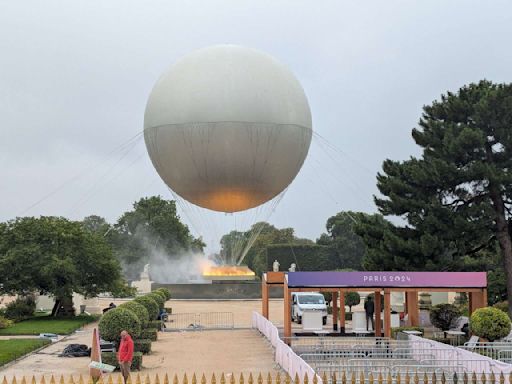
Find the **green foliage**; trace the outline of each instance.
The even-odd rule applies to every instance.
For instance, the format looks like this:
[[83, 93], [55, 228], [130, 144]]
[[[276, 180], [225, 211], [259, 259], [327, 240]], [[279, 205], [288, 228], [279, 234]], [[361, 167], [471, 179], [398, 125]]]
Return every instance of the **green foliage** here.
[[41, 333], [53, 333], [61, 335], [66, 335], [71, 333], [87, 324], [97, 320], [97, 316], [82, 315], [81, 315], [70, 318], [56, 318], [52, 316], [38, 316], [16, 323], [10, 327], [5, 329], [0, 329], [0, 335], [37, 335]]
[[[294, 234], [293, 228], [287, 228], [279, 229], [268, 223], [264, 222], [258, 222], [253, 225], [250, 230], [242, 233], [234, 231], [229, 234], [224, 236], [221, 240], [221, 254], [229, 255], [233, 251], [229, 249], [230, 244], [236, 244], [238, 238], [247, 239], [256, 231], [260, 232], [258, 236], [244, 258], [242, 262], [255, 272], [256, 276], [261, 276], [263, 272], [273, 269], [268, 269], [267, 256], [267, 246], [274, 244], [315, 244], [310, 240], [297, 238]], [[281, 268], [284, 269], [285, 265], [281, 263]], [[286, 267], [287, 269], [290, 265], [289, 263]]]
[[396, 339], [398, 333], [400, 332], [407, 331], [412, 331], [410, 330], [424, 332], [424, 328], [423, 327], [413, 326], [404, 326], [402, 327], [397, 327], [391, 328], [391, 335], [393, 339]]
[[17, 293], [22, 294], [37, 291], [43, 294], [50, 294], [59, 299], [70, 298], [73, 292], [79, 293], [88, 297], [110, 291], [121, 279], [119, 262], [113, 257], [111, 250], [104, 237], [84, 229], [81, 223], [70, 221], [64, 218], [52, 217], [23, 217], [0, 225], [0, 276], [2, 276], [2, 285], [0, 285], [0, 293], [12, 294]]
[[490, 307], [477, 309], [471, 316], [470, 321], [471, 332], [479, 337], [484, 338], [492, 342], [507, 336], [510, 332], [511, 328], [511, 321], [507, 314], [499, 309]]
[[6, 340], [0, 340], [0, 366], [17, 359], [35, 350], [43, 347], [49, 344], [51, 342], [49, 340], [37, 339], [10, 339]]
[[336, 253], [339, 259], [339, 265], [344, 268], [349, 268], [357, 270], [362, 269], [362, 261], [366, 252], [366, 247], [361, 237], [355, 231], [355, 225], [361, 216], [367, 216], [365, 213], [347, 211], [341, 212], [329, 218], [326, 225], [327, 234], [322, 234], [316, 244], [332, 247]]
[[352, 306], [360, 304], [361, 298], [358, 292], [347, 292], [344, 294], [345, 300], [345, 305], [349, 307], [349, 311], [352, 312]]
[[146, 295], [145, 296], [150, 298], [154, 300], [158, 305], [159, 310], [163, 309], [165, 304], [165, 299], [162, 295], [155, 292], [153, 292]]
[[148, 312], [149, 317], [149, 321], [156, 320], [159, 314], [159, 305], [153, 298], [146, 295], [144, 296], [140, 296], [135, 298], [134, 301], [144, 306]]
[[146, 327], [149, 321], [149, 314], [146, 308], [141, 304], [135, 301], [130, 301], [120, 305], [119, 308], [123, 308], [127, 309], [131, 311], [136, 315], [139, 320], [141, 324], [141, 327]]
[[114, 342], [119, 346], [120, 340], [120, 335], [121, 331], [125, 330], [130, 334], [133, 339], [139, 338], [141, 333], [141, 324], [137, 316], [131, 311], [127, 309], [118, 307], [120, 308], [112, 309], [105, 313], [101, 318], [98, 326], [100, 335], [103, 339]]
[[9, 327], [13, 325], [13, 321], [6, 318], [7, 317], [0, 316], [0, 329], [4, 329]]
[[109, 233], [108, 238], [118, 258], [122, 260], [128, 279], [137, 279], [144, 265], [150, 262], [150, 257], [155, 249], [162, 250], [160, 252], [170, 258], [175, 258], [186, 252], [202, 252], [204, 244], [201, 240], [193, 237], [186, 225], [182, 223], [177, 213], [175, 201], [162, 199], [159, 195], [147, 198], [143, 198], [133, 204], [133, 210], [124, 213]]
[[140, 338], [143, 339], [148, 339], [152, 341], [156, 341], [158, 337], [158, 335], [157, 337], [158, 332], [157, 328], [146, 328], [141, 331]]
[[141, 353], [146, 355], [151, 353], [151, 346], [152, 340], [146, 339], [138, 339], [134, 340], [134, 352], [141, 352]]
[[504, 301], [498, 302], [493, 305], [493, 307], [498, 309], [508, 314], [509, 308], [508, 300], [507, 302], [506, 300]]
[[158, 290], [156, 290], [151, 292], [152, 294], [156, 294], [160, 296], [161, 296], [161, 297], [164, 301], [164, 303], [168, 300], [167, 297], [166, 293], [163, 293], [165, 292]]
[[[101, 354], [102, 362], [109, 365], [115, 366], [118, 371], [120, 368], [116, 352], [102, 352]], [[142, 356], [143, 356], [142, 352], [133, 352], [133, 358], [131, 366], [131, 371], [140, 371], [142, 367]]]
[[[405, 221], [405, 225], [397, 225], [378, 217], [363, 220], [356, 230], [363, 238], [368, 249], [368, 254], [363, 263], [365, 268], [380, 270], [465, 270], [465, 258], [479, 260], [484, 252], [495, 252], [499, 243], [500, 257], [509, 265], [512, 261], [510, 221], [507, 216], [512, 208], [512, 124], [512, 84], [493, 84], [488, 80], [462, 87], [457, 93], [448, 92], [429, 106], [425, 106], [418, 128], [412, 131], [413, 140], [422, 148], [422, 157], [401, 161], [386, 160], [377, 178], [377, 185], [382, 197], [374, 198], [381, 214], [400, 218]], [[512, 300], [512, 271], [505, 269], [509, 286], [508, 301]]]
[[162, 321], [160, 320], [153, 320], [155, 321], [150, 321], [146, 326], [145, 328], [149, 329], [153, 328], [154, 329], [158, 329], [156, 330], [161, 331], [162, 329]]
[[19, 297], [14, 301], [10, 303], [6, 306], [5, 312], [5, 317], [16, 322], [18, 322], [29, 318], [33, 316], [36, 309], [36, 305], [34, 297], [31, 295], [23, 297]]
[[455, 325], [456, 321], [461, 315], [460, 309], [455, 306], [451, 304], [439, 304], [432, 307], [430, 313], [430, 319], [432, 324], [436, 327], [444, 331], [448, 330]]
[[171, 296], [171, 291], [169, 289], [161, 287], [161, 288], [156, 289], [156, 292], [162, 292], [164, 294], [166, 301], [171, 299], [172, 295]]
[[272, 265], [275, 259], [280, 263], [281, 268], [290, 266], [292, 263], [296, 263], [297, 271], [321, 271], [334, 270], [340, 267], [339, 261], [335, 250], [331, 247], [313, 244], [305, 245], [283, 244], [271, 245], [267, 247], [267, 263], [266, 270], [272, 270]]

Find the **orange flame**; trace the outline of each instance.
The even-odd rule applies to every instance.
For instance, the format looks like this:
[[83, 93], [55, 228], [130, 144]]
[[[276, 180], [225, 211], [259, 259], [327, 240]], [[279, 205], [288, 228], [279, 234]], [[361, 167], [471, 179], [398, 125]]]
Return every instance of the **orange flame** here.
[[203, 276], [255, 276], [255, 273], [246, 266], [208, 266], [203, 269]]

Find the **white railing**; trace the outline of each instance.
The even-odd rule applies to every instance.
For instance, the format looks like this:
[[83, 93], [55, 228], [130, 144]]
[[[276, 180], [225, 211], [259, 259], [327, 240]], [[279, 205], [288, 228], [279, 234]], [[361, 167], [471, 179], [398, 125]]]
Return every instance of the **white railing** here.
[[276, 326], [257, 312], [253, 312], [252, 319], [252, 327], [259, 330], [270, 342], [275, 351], [275, 362], [281, 366], [283, 370], [287, 372], [293, 379], [297, 375], [302, 381], [306, 374], [311, 384], [316, 375], [317, 384], [322, 384], [322, 380], [315, 372], [312, 367], [299, 356], [285, 343], [280, 339], [278, 330]]

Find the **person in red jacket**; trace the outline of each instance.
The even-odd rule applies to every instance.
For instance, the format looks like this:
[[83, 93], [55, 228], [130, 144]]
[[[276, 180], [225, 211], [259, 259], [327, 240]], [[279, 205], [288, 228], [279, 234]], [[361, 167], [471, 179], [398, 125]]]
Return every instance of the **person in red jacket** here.
[[131, 337], [125, 329], [120, 333], [121, 339], [118, 355], [118, 359], [122, 375], [125, 383], [126, 383], [130, 374], [130, 369], [133, 357], [134, 345], [133, 341]]

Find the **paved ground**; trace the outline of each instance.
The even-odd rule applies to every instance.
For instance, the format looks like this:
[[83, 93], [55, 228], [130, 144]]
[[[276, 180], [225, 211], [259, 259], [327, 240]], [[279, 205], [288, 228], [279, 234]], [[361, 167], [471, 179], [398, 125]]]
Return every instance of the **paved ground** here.
[[[250, 329], [240, 329], [228, 331], [177, 332], [159, 333], [159, 340], [152, 344], [153, 353], [143, 358], [144, 373], [175, 374], [182, 375], [186, 372], [206, 373], [209, 378], [212, 373], [231, 372], [238, 375], [242, 372], [275, 372], [272, 349], [258, 332]], [[0, 370], [0, 378], [4, 375], [8, 377], [27, 375], [51, 375], [88, 374], [89, 358], [65, 358], [57, 356], [67, 344], [77, 343], [90, 345], [93, 324], [89, 324], [82, 332], [74, 334], [57, 343], [53, 344], [39, 352], [31, 355], [8, 367]], [[172, 307], [174, 313], [201, 312], [233, 312], [235, 316], [236, 327], [246, 328], [250, 327], [252, 310], [261, 310], [261, 301], [225, 301], [207, 302], [171, 301], [166, 304]], [[271, 317], [282, 320], [282, 303], [273, 300], [270, 305]]]

